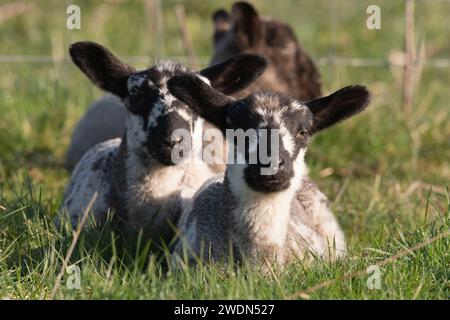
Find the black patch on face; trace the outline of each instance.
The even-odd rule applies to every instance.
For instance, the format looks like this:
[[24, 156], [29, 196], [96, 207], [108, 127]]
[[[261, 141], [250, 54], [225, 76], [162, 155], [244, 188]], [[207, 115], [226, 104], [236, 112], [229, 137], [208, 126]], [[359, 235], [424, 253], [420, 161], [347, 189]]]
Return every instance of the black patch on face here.
[[[277, 150], [273, 150], [271, 147], [272, 143], [278, 143], [278, 148], [277, 163], [269, 163], [263, 162], [260, 158], [260, 149], [263, 147], [263, 141], [260, 140], [257, 147], [256, 164], [248, 164], [244, 171], [244, 178], [248, 186], [254, 190], [260, 192], [278, 192], [287, 189], [290, 185], [290, 180], [293, 176], [293, 171], [292, 160], [283, 143], [282, 137], [278, 135], [278, 141], [273, 141], [271, 140], [277, 136], [272, 137], [272, 129], [279, 129], [277, 124], [271, 119], [265, 119], [267, 126], [260, 129], [266, 131], [267, 139], [267, 145], [263, 148], [267, 151], [267, 156], [271, 158]], [[263, 174], [262, 170], [271, 167], [276, 167], [276, 172], [273, 174]], [[247, 154], [248, 150], [246, 150], [246, 160], [248, 156]]]
[[[190, 123], [180, 116], [175, 110], [158, 118], [157, 126], [150, 128], [149, 127], [146, 146], [150, 154], [161, 163], [168, 165], [176, 165], [172, 160], [172, 152], [175, 146], [179, 143], [185, 142], [187, 141], [173, 141], [171, 138], [174, 131], [178, 129], [190, 130]], [[180, 104], [175, 108], [181, 108], [185, 106], [180, 102], [176, 100], [175, 105]], [[188, 156], [184, 153], [189, 151], [189, 150], [183, 150], [179, 156]]]
[[149, 115], [156, 102], [160, 99], [159, 90], [156, 86], [150, 85], [149, 81], [148, 71], [144, 71], [133, 75], [133, 77], [140, 75], [145, 79], [141, 85], [133, 87], [129, 93], [129, 103], [128, 110], [135, 115], [140, 116], [143, 120], [143, 129], [147, 128]]
[[[282, 145], [282, 141], [280, 141], [279, 158], [279, 164], [272, 164], [278, 166], [276, 173], [271, 175], [263, 175], [261, 170], [265, 168], [269, 168], [271, 164], [262, 164], [258, 159], [258, 163], [254, 164], [249, 164], [244, 170], [244, 178], [248, 186], [255, 191], [268, 193], [273, 192], [278, 192], [287, 189], [290, 185], [290, 181], [293, 176], [293, 171], [292, 160], [287, 152]], [[269, 149], [269, 156], [271, 152]]]
[[279, 192], [288, 189], [290, 185], [290, 176], [274, 175], [260, 175], [260, 168], [255, 166], [250, 166], [244, 170], [244, 178], [248, 186], [253, 190], [258, 192], [267, 193]]
[[185, 73], [186, 69], [182, 65], [174, 64], [170, 70], [159, 70], [155, 67], [133, 74], [132, 77], [137, 77], [141, 76], [145, 79], [140, 86], [133, 87], [129, 93], [129, 103], [128, 110], [134, 114], [142, 117], [144, 130], [146, 129], [148, 125], [149, 115], [152, 109], [159, 100], [163, 100], [164, 98], [161, 92], [160, 92], [166, 81], [172, 76]]
[[[292, 155], [287, 151], [280, 132], [278, 144], [279, 148], [278, 163], [271, 166], [277, 166], [277, 173], [270, 175], [263, 175], [261, 171], [263, 168], [267, 168], [271, 165], [263, 163], [259, 158], [259, 149], [262, 145], [258, 144], [257, 164], [248, 164], [244, 171], [244, 178], [248, 186], [254, 190], [260, 192], [278, 192], [287, 189], [290, 185], [290, 181], [294, 174], [293, 163], [297, 157], [300, 149], [306, 148], [309, 138], [309, 131], [312, 126], [312, 113], [306, 108], [296, 108], [292, 107], [296, 100], [286, 96], [278, 94], [263, 93], [254, 95], [238, 101], [227, 107], [228, 125], [229, 128], [246, 130], [251, 129], [257, 130], [262, 129], [266, 130], [267, 136], [267, 156], [271, 156], [277, 150], [271, 150], [271, 130], [276, 129], [280, 130], [280, 124], [274, 115], [278, 113], [282, 126], [292, 135], [294, 146]], [[248, 154], [248, 146], [246, 146], [245, 155], [247, 162], [250, 158]], [[262, 109], [266, 111], [265, 114], [260, 114], [256, 109]], [[264, 127], [259, 128], [261, 123], [265, 123]]]
[[[147, 70], [134, 74], [145, 78], [141, 85], [132, 88], [129, 97], [129, 111], [143, 119], [143, 129], [147, 137], [144, 147], [148, 150], [140, 154], [144, 158], [147, 154], [151, 154], [153, 158], [166, 165], [174, 165], [172, 158], [172, 151], [175, 146], [182, 141], [172, 141], [171, 137], [173, 132], [177, 129], [184, 129], [190, 132], [190, 122], [186, 120], [177, 113], [177, 110], [184, 109], [189, 115], [193, 112], [182, 102], [174, 99], [171, 105], [165, 105], [164, 97], [161, 90], [166, 84], [165, 82], [175, 75], [184, 74], [189, 71], [181, 65], [174, 64], [166, 69], [159, 67], [153, 67]], [[157, 119], [149, 119], [151, 113], [154, 108], [160, 108], [163, 105], [163, 109]], [[150, 126], [149, 120], [154, 120], [156, 125], [152, 122]]]

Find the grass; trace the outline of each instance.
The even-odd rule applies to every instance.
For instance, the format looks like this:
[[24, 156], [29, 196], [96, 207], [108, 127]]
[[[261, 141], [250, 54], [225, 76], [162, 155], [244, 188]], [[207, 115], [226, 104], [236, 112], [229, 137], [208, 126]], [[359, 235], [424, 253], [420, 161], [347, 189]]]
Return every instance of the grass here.
[[[81, 269], [81, 289], [68, 290], [65, 276], [55, 298], [107, 299], [226, 298], [257, 298], [278, 299], [294, 297], [296, 293], [331, 279], [338, 279], [335, 284], [310, 293], [311, 299], [448, 299], [450, 295], [449, 267], [450, 263], [450, 238], [444, 238], [381, 267], [381, 290], [369, 290], [366, 284], [369, 273], [346, 280], [339, 279], [390, 257], [394, 254], [449, 230], [450, 222], [450, 128], [449, 93], [450, 69], [425, 68], [416, 92], [413, 112], [405, 116], [401, 111], [401, 86], [396, 69], [366, 67], [320, 66], [325, 90], [330, 91], [352, 83], [366, 84], [373, 93], [373, 101], [367, 112], [316, 137], [306, 157], [312, 177], [330, 198], [332, 208], [343, 228], [349, 243], [349, 256], [339, 263], [330, 265], [319, 261], [307, 270], [299, 264], [290, 265], [285, 272], [263, 275], [246, 265], [229, 271], [210, 265], [175, 273], [165, 272], [161, 263], [153, 257], [147, 262], [145, 247], [124, 250], [107, 227], [100, 234], [90, 232], [82, 234], [70, 262]], [[88, 104], [102, 95], [71, 63], [57, 61], [53, 63], [0, 63], [0, 298], [43, 299], [49, 297], [72, 237], [70, 231], [57, 232], [52, 223], [69, 176], [62, 165], [72, 129]], [[65, 55], [69, 42], [88, 39], [103, 43], [119, 55], [148, 57], [148, 64], [157, 56], [184, 56], [183, 47], [177, 29], [172, 1], [162, 1], [163, 38], [151, 35], [152, 17], [138, 0], [119, 5], [105, 4], [101, 1], [79, 1], [82, 12], [82, 30], [65, 30], [65, 2], [43, 0], [30, 12], [0, 24], [1, 55]], [[402, 50], [403, 1], [336, 1], [337, 9], [329, 20], [322, 18], [332, 4], [328, 1], [285, 1], [275, 4], [271, 1], [257, 1], [260, 11], [286, 20], [291, 23], [305, 48], [316, 58], [332, 54], [349, 57], [386, 58], [392, 50]], [[445, 13], [450, 9], [448, 1], [418, 1], [416, 27], [419, 38], [426, 40], [428, 58], [447, 58], [450, 48], [447, 40], [450, 32]], [[209, 16], [218, 6], [230, 7], [230, 1], [194, 1], [186, 3], [189, 29], [198, 55], [207, 58], [211, 53]], [[370, 31], [365, 28], [365, 8], [372, 3], [380, 4], [382, 12], [382, 31]]]

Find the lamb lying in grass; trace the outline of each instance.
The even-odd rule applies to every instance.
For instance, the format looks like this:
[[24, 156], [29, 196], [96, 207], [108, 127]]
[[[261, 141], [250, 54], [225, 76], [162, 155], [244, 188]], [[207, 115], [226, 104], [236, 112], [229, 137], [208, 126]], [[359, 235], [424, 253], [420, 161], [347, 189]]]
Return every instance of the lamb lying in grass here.
[[172, 140], [172, 133], [177, 129], [184, 129], [191, 133], [191, 140], [200, 139], [202, 120], [197, 116], [182, 102], [178, 100], [169, 93], [166, 84], [167, 80], [174, 75], [189, 74], [224, 92], [231, 92], [243, 88], [260, 75], [265, 68], [266, 62], [262, 57], [248, 54], [237, 56], [217, 65], [207, 68], [196, 74], [177, 63], [160, 63], [146, 70], [138, 72], [133, 68], [123, 63], [105, 48], [98, 44], [90, 42], [79, 42], [70, 46], [70, 54], [74, 62], [87, 76], [90, 80], [101, 88], [121, 98], [126, 107], [127, 117], [125, 134], [122, 139], [113, 139], [97, 145], [84, 155], [75, 168], [63, 199], [63, 211], [67, 213], [73, 226], [77, 225], [81, 214], [95, 192], [100, 193], [92, 209], [93, 218], [101, 225], [111, 209], [129, 232], [144, 229], [145, 236], [156, 241], [170, 239], [173, 230], [171, 224], [176, 224], [184, 204], [204, 182], [214, 174], [203, 161], [192, 161], [185, 155], [186, 161], [175, 164], [171, 153], [183, 139]]
[[[235, 140], [229, 141], [229, 149], [241, 155], [245, 161], [240, 164], [228, 163], [224, 179], [214, 179], [205, 184], [196, 194], [191, 207], [184, 211], [178, 225], [180, 238], [174, 250], [175, 261], [186, 255], [189, 263], [201, 260], [227, 261], [231, 251], [235, 260], [245, 259], [257, 263], [268, 261], [282, 266], [294, 258], [307, 259], [310, 254], [332, 260], [344, 254], [346, 250], [344, 234], [328, 206], [326, 197], [308, 177], [304, 158], [309, 140], [314, 134], [364, 110], [369, 101], [369, 93], [365, 87], [359, 86], [346, 87], [326, 97], [302, 102], [281, 94], [259, 92], [237, 101], [221, 93], [192, 75], [179, 75], [168, 81], [169, 91], [200, 115], [220, 128], [224, 133], [231, 129], [254, 129], [256, 133], [266, 129], [266, 139], [272, 143], [265, 145], [269, 153], [273, 152], [272, 142], [278, 146], [278, 161], [268, 164], [261, 161], [259, 151], [255, 163], [248, 163], [250, 155], [263, 147], [261, 137], [257, 135], [256, 146], [249, 142], [240, 147]], [[274, 174], [263, 174], [262, 169], [273, 166]], [[278, 132], [274, 139], [271, 132]]]
[[[262, 55], [270, 62], [268, 68], [260, 78], [244, 90], [232, 96], [240, 98], [259, 90], [266, 90], [284, 93], [302, 100], [309, 100], [321, 96], [321, 82], [320, 75], [312, 59], [298, 40], [292, 27], [284, 21], [261, 15], [253, 5], [246, 2], [241, 1], [233, 3], [230, 13], [222, 9], [215, 12], [213, 16], [214, 27], [213, 46], [214, 50], [211, 61], [211, 65], [241, 53], [252, 53]], [[308, 23], [300, 20], [299, 25]]]

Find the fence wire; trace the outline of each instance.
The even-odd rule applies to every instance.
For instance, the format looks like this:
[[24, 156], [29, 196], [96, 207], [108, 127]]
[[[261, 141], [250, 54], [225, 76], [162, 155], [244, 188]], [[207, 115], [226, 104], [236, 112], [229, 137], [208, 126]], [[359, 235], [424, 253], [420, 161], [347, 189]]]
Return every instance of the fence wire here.
[[[337, 28], [338, 22], [336, 14], [339, 7], [338, 0], [330, 0], [328, 17], [330, 28], [330, 40], [327, 56], [317, 57], [313, 58], [319, 66], [365, 67], [387, 68], [392, 66], [397, 67], [403, 67], [405, 63], [397, 61], [391, 61], [387, 58], [346, 57], [337, 55]], [[70, 63], [69, 57], [63, 56], [41, 55], [0, 54], [0, 63], [31, 63], [42, 64], [65, 63]], [[135, 0], [142, 3], [148, 7], [152, 3], [155, 10], [155, 17], [157, 17], [156, 26], [157, 33], [156, 38], [160, 40], [159, 43], [163, 43], [165, 37], [162, 25], [162, 3], [166, 4], [179, 4], [188, 3], [188, 0]], [[433, 59], [426, 59], [424, 63], [424, 67], [441, 68], [450, 68], [450, 58], [435, 58]], [[185, 56], [170, 56], [164, 55], [164, 47], [157, 47], [155, 54], [159, 60], [175, 60], [183, 63], [187, 63], [189, 59]], [[122, 57], [127, 63], [144, 64], [151, 64], [155, 59], [150, 56], [126, 56]], [[205, 66], [210, 62], [210, 56], [204, 56], [200, 57], [196, 57], [200, 65]], [[428, 3], [433, 2], [450, 3], [450, 0], [414, 0], [418, 3]], [[125, 0], [103, 0], [98, 3], [112, 4], [125, 3]], [[66, 31], [64, 42], [68, 45], [70, 42], [70, 32]], [[76, 4], [78, 1], [66, 0], [66, 5]], [[16, 0], [9, 3], [18, 2], [25, 2], [21, 0]], [[257, 5], [257, 1], [253, 2]]]
[[[319, 66], [337, 66], [360, 67], [375, 67], [386, 68], [391, 66], [398, 67], [404, 66], [404, 63], [393, 63], [384, 58], [362, 58], [340, 57], [321, 57], [314, 59]], [[48, 55], [0, 55], [0, 63], [36, 63], [41, 64], [64, 63], [72, 63], [67, 57], [56, 57]], [[425, 66], [435, 68], [450, 68], [450, 59], [430, 59], [425, 61]], [[147, 56], [123, 56], [123, 60], [128, 63], [142, 64], [151, 63], [154, 59]], [[168, 56], [159, 58], [156, 60], [174, 60], [184, 63], [189, 59], [185, 56]], [[201, 65], [206, 65], [209, 63], [210, 57], [197, 57], [197, 59]]]

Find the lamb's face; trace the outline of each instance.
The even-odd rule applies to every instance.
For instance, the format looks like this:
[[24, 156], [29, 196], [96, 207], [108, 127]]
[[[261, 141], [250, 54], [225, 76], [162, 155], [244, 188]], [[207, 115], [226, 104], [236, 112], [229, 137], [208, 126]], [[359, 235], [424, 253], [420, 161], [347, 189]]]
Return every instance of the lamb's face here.
[[[300, 102], [281, 94], [267, 93], [256, 93], [237, 101], [231, 97], [223, 94], [192, 75], [182, 75], [171, 78], [168, 82], [168, 86], [172, 94], [189, 105], [192, 110], [221, 129], [222, 133], [227, 133], [227, 140], [235, 144], [234, 149], [245, 156], [237, 159], [244, 159], [243, 164], [227, 164], [227, 178], [239, 194], [244, 183], [253, 190], [267, 193], [285, 190], [292, 186], [291, 190], [298, 186], [306, 170], [304, 163], [304, 156], [310, 136], [358, 113], [366, 108], [370, 100], [370, 93], [365, 87], [357, 85], [344, 87], [330, 95], [305, 102]], [[245, 139], [249, 142], [243, 144], [229, 138], [229, 129], [253, 130], [255, 139]], [[266, 152], [259, 152], [262, 147]], [[255, 151], [257, 156], [255, 162]]]
[[[245, 145], [245, 150], [236, 150], [240, 147], [235, 143], [235, 152], [245, 152], [246, 165], [233, 167], [234, 174], [243, 177], [247, 186], [255, 191], [267, 193], [281, 191], [290, 187], [293, 178], [304, 174], [304, 156], [310, 137], [309, 131], [313, 124], [313, 114], [308, 108], [291, 98], [277, 94], [267, 93], [258, 93], [233, 103], [226, 108], [227, 122], [227, 128], [249, 130], [255, 132], [258, 138]], [[250, 154], [254, 153], [253, 162]], [[235, 170], [243, 170], [237, 174]]]
[[198, 119], [185, 104], [174, 97], [169, 93], [166, 83], [172, 76], [182, 74], [188, 71], [184, 66], [174, 63], [162, 63], [144, 71], [132, 74], [128, 79], [127, 86], [129, 96], [124, 99], [126, 105], [129, 112], [127, 128], [127, 136], [129, 145], [135, 150], [140, 150], [142, 156], [150, 156], [162, 163], [168, 165], [173, 165], [172, 152], [175, 147], [183, 141], [182, 136], [176, 137], [171, 136], [175, 130], [180, 129], [187, 130], [184, 132], [191, 132], [193, 128], [193, 123]]

